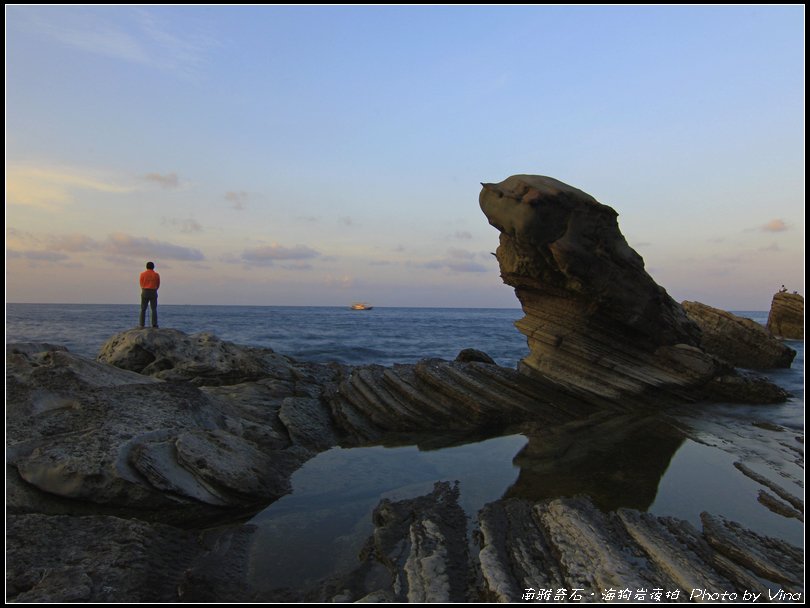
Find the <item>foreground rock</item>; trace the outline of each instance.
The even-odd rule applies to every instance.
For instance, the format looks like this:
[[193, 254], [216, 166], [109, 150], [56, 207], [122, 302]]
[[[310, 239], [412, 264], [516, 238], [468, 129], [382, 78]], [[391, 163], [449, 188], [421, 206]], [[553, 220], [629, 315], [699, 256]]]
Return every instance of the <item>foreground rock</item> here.
[[776, 336], [788, 339], [804, 340], [804, 299], [802, 295], [783, 292], [774, 294], [766, 327]]
[[475, 601], [472, 585], [474, 579], [467, 545], [466, 516], [458, 503], [459, 489], [446, 482], [437, 482], [431, 494], [403, 501], [382, 501], [373, 512], [375, 530], [361, 554], [361, 566], [341, 580], [327, 583], [314, 600], [336, 602], [390, 602], [441, 603]]
[[[479, 203], [490, 223], [502, 233], [496, 254], [504, 282], [514, 287], [526, 316], [515, 324], [527, 337], [531, 354], [522, 360], [521, 369], [553, 381], [569, 393], [600, 402], [699, 399], [725, 397], [734, 401], [744, 397], [749, 379], [737, 378], [730, 367], [700, 349], [701, 331], [678, 304], [645, 272], [643, 260], [627, 243], [618, 228], [616, 211], [583, 192], [548, 176], [515, 175], [498, 184], [483, 184]], [[784, 400], [786, 396], [778, 390], [772, 390], [772, 401]]]
[[6, 531], [7, 560], [6, 575], [6, 599], [15, 602], [83, 602], [104, 603], [108, 602], [233, 601], [246, 600], [246, 552], [250, 538], [250, 528], [209, 532], [202, 534], [165, 525], [108, 516], [52, 516], [30, 514], [8, 516]]
[[[463, 513], [458, 505], [458, 490], [445, 482], [436, 484], [432, 494], [398, 502], [383, 501], [374, 511], [375, 530], [361, 554], [361, 565], [349, 575], [322, 585], [319, 591], [310, 593], [306, 599], [331, 602], [460, 602], [585, 601], [590, 602], [641, 601], [656, 602], [707, 601], [715, 594], [726, 593], [726, 600], [741, 600], [745, 592], [763, 598], [774, 597], [778, 588], [789, 593], [803, 593], [804, 551], [783, 541], [761, 536], [729, 520], [702, 513], [702, 531], [685, 521], [624, 508], [613, 511], [601, 511], [585, 496], [538, 501], [509, 498], [489, 503], [479, 512], [478, 554], [468, 554]], [[477, 584], [473, 572], [481, 573]]]
[[288, 492], [290, 474], [315, 453], [335, 443], [327, 411], [316, 397], [331, 370], [319, 367], [315, 377], [308, 369], [281, 360], [269, 376], [255, 383], [202, 389], [190, 383], [166, 382], [89, 360], [47, 345], [10, 345], [7, 352], [7, 462], [8, 470], [7, 508], [10, 513], [66, 513], [64, 499], [95, 504], [111, 513], [151, 512], [150, 516], [168, 521], [218, 517], [223, 511], [245, 509], [264, 504]]
[[758, 369], [781, 368], [789, 368], [797, 352], [776, 339], [759, 323], [698, 302], [684, 301], [682, 305], [687, 314], [702, 330], [700, 345], [705, 351], [723, 359], [737, 367]]
[[[771, 587], [803, 593], [803, 550], [782, 541], [757, 535], [732, 522], [704, 513], [702, 533], [685, 521], [626, 509], [605, 513], [596, 508], [585, 497], [557, 499], [534, 504], [516, 499], [502, 500], [484, 507], [479, 517], [482, 547], [479, 559], [488, 594], [493, 601], [510, 602], [541, 599], [547, 591], [553, 598], [558, 589], [564, 589], [566, 599], [577, 593], [588, 601], [689, 601], [695, 590], [713, 593], [736, 593], [739, 601], [746, 591], [766, 598]], [[619, 597], [626, 588], [631, 596]]]

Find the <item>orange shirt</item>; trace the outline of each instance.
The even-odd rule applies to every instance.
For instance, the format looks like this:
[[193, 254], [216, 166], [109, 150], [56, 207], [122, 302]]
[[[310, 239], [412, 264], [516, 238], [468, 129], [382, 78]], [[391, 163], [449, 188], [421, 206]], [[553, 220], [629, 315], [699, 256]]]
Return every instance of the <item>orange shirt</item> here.
[[140, 274], [140, 287], [146, 289], [153, 289], [157, 290], [160, 285], [160, 277], [158, 273], [153, 270], [147, 269]]

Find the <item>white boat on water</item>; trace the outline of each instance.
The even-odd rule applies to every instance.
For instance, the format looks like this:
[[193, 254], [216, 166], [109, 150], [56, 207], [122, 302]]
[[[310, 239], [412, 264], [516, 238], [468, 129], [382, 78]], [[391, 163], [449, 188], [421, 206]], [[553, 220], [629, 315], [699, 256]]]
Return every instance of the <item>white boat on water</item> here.
[[374, 307], [366, 303], [353, 303], [350, 307], [351, 310], [370, 310]]

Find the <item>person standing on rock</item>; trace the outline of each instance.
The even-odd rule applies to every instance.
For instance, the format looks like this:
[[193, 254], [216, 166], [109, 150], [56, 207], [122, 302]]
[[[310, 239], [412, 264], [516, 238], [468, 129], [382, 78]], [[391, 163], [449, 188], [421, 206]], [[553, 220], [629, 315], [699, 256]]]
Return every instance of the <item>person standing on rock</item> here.
[[154, 271], [155, 264], [151, 261], [146, 263], [146, 270], [141, 273], [139, 279], [141, 290], [141, 306], [139, 322], [139, 327], [144, 327], [147, 306], [151, 306], [151, 324], [154, 329], [158, 327], [157, 307], [158, 291], [160, 284], [160, 275]]

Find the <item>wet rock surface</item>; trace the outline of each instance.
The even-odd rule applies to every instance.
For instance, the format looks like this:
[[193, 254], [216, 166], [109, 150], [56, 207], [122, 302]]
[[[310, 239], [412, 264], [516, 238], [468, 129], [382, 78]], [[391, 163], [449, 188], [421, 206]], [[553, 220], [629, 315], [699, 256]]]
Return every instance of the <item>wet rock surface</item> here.
[[776, 336], [789, 339], [804, 340], [804, 299], [802, 295], [783, 292], [774, 294], [766, 327]]
[[737, 367], [757, 369], [782, 368], [789, 368], [797, 352], [771, 336], [766, 328], [752, 320], [697, 302], [684, 301], [682, 305], [688, 317], [700, 327], [702, 333], [700, 343], [701, 348]]

